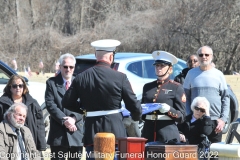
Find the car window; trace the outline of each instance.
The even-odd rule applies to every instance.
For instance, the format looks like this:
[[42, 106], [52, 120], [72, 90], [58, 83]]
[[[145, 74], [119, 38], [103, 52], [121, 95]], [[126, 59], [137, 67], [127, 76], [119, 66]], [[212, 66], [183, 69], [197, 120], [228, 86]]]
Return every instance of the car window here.
[[127, 68], [127, 70], [136, 75], [140, 77], [142, 77], [143, 73], [142, 72], [142, 61], [138, 61], [136, 62], [130, 63]]
[[153, 65], [154, 61], [155, 60], [146, 60], [143, 62], [144, 70], [144, 78], [147, 78], [156, 79], [156, 77], [157, 77], [155, 73], [155, 69]]
[[9, 80], [10, 79], [8, 75], [1, 69], [0, 70], [0, 84], [7, 84], [7, 83]]
[[187, 67], [185, 63], [181, 62], [176, 63], [178, 64], [173, 65], [173, 72], [171, 76], [171, 79], [174, 79], [183, 69]]
[[78, 74], [79, 73], [80, 73], [85, 70], [95, 65], [96, 64], [96, 60], [86, 60], [82, 59], [84, 60], [77, 59], [76, 62], [74, 73], [74, 76]]
[[[153, 66], [154, 60], [145, 60], [147, 61], [143, 61], [144, 75], [143, 77], [145, 78], [149, 78], [153, 79], [157, 78], [156, 74], [155, 73], [155, 67]], [[185, 63], [181, 62], [176, 63], [178, 64], [173, 65], [173, 72], [170, 76], [170, 79], [174, 79], [174, 77], [180, 73], [183, 69], [187, 67]]]

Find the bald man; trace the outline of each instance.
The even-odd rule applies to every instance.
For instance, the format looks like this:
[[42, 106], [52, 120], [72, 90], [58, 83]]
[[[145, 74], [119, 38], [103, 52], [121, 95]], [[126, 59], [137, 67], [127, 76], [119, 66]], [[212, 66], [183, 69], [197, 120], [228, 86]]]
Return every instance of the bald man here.
[[189, 71], [187, 75], [183, 85], [186, 95], [186, 107], [187, 115], [191, 114], [190, 104], [194, 98], [199, 96], [207, 98], [210, 103], [210, 116], [215, 128], [209, 137], [209, 139], [212, 143], [221, 142], [222, 136], [222, 131], [226, 123], [230, 108], [230, 100], [228, 92], [227, 84], [224, 76], [222, 72], [212, 66], [213, 54], [212, 49], [208, 46], [203, 46], [197, 51], [198, 59], [201, 66], [194, 68]]

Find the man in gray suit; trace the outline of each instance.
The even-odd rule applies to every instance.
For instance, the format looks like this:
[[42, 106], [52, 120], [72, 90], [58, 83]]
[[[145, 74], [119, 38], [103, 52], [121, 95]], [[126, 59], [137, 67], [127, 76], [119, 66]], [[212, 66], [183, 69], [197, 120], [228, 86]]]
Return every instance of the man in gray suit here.
[[[50, 146], [51, 150], [51, 153], [56, 155], [52, 159], [62, 160], [66, 158], [61, 155], [67, 155], [67, 159], [79, 159], [82, 151], [83, 123], [83, 116], [80, 114], [69, 110], [62, 107], [61, 100], [69, 86], [70, 86], [73, 79], [73, 74], [76, 62], [75, 58], [72, 54], [66, 53], [59, 58], [60, 68], [60, 73], [56, 77], [52, 77], [47, 80], [46, 84], [45, 100], [47, 109], [50, 114], [50, 129], [48, 138], [47, 142]], [[74, 108], [79, 108], [80, 106], [77, 101]]]

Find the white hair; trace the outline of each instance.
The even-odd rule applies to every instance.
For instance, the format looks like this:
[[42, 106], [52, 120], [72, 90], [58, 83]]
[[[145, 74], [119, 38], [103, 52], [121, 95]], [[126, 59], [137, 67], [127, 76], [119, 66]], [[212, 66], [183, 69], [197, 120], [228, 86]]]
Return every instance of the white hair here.
[[72, 54], [68, 53], [61, 55], [58, 61], [59, 61], [60, 65], [63, 65], [63, 61], [67, 58], [71, 58], [74, 62], [74, 66], [76, 64], [76, 60], [74, 56]]
[[4, 114], [4, 119], [7, 119], [7, 115], [10, 113], [15, 113], [16, 110], [15, 110], [17, 106], [21, 106], [21, 107], [26, 109], [26, 114], [28, 109], [28, 108], [25, 104], [21, 103], [15, 103], [13, 104], [12, 104]]
[[20, 107], [19, 106], [25, 109], [27, 114], [28, 107], [24, 104], [22, 103], [15, 103], [13, 104], [12, 104], [4, 114], [4, 120], [5, 120], [15, 127], [16, 128], [21, 128], [25, 125], [23, 124], [21, 124], [17, 123], [13, 115], [16, 111], [16, 107]]
[[191, 104], [191, 110], [194, 111], [195, 105], [196, 107], [199, 102], [204, 103], [206, 108], [207, 112], [209, 112], [210, 106], [210, 104], [208, 100], [204, 97], [198, 97], [194, 98]]
[[207, 46], [203, 46], [199, 48], [197, 52], [197, 55], [201, 54], [202, 48], [205, 47], [211, 50], [209, 51], [212, 53], [209, 53], [213, 55], [213, 51], [211, 47]]

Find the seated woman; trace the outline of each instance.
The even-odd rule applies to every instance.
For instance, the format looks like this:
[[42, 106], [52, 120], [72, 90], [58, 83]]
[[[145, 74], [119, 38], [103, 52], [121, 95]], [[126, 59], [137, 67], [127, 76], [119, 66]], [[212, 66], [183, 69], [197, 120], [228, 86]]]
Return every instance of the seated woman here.
[[209, 112], [210, 104], [208, 100], [204, 97], [196, 97], [193, 101], [191, 105], [191, 109], [193, 112], [193, 114], [188, 115], [185, 120], [183, 124], [178, 124], [178, 126], [180, 133], [180, 137], [181, 141], [186, 142], [190, 144], [193, 144], [198, 145], [198, 151], [199, 155], [203, 155], [205, 153], [205, 149], [208, 147], [207, 136], [210, 135], [214, 128], [213, 129], [212, 123]]

